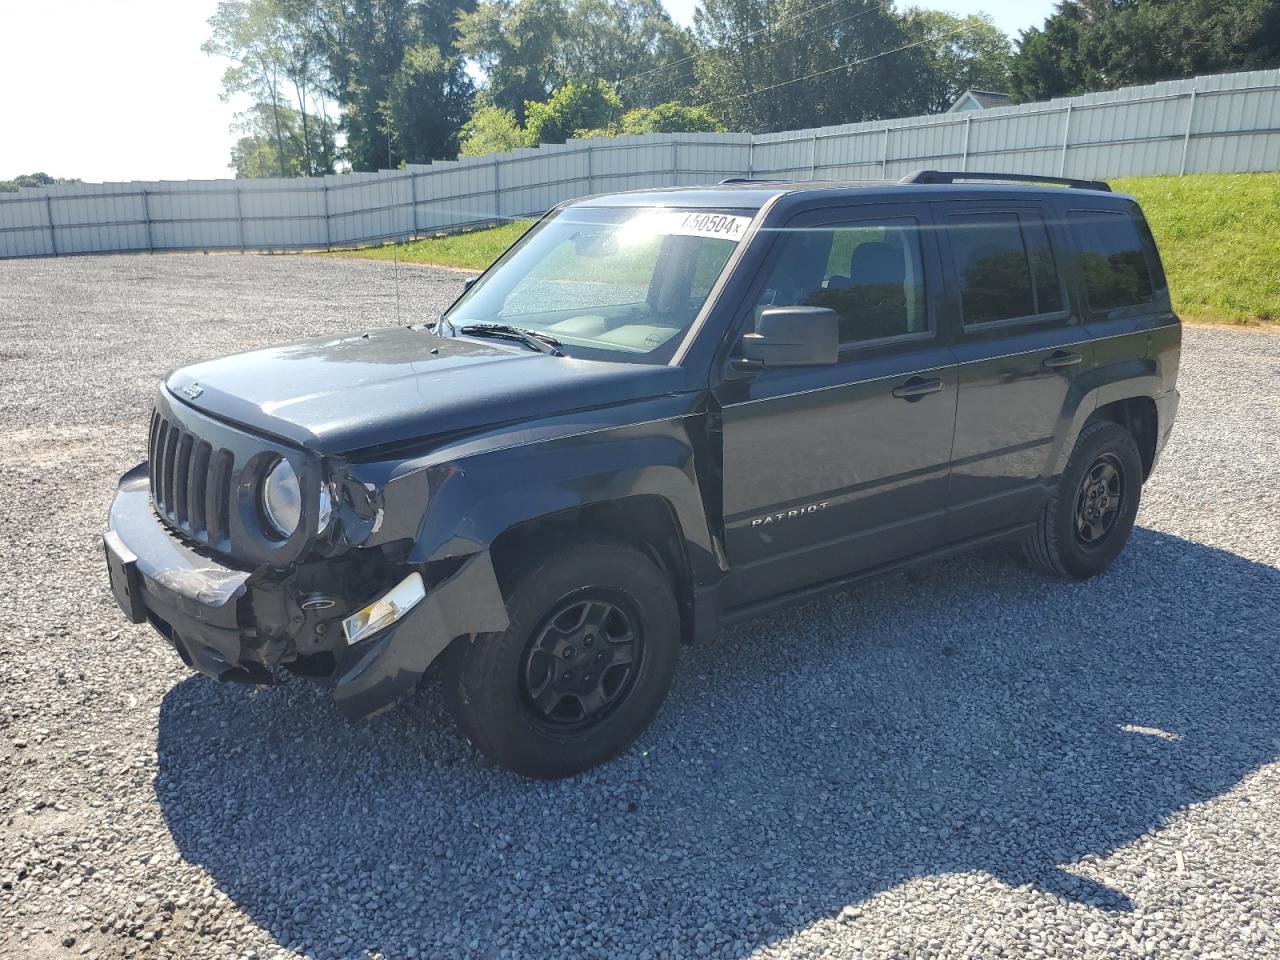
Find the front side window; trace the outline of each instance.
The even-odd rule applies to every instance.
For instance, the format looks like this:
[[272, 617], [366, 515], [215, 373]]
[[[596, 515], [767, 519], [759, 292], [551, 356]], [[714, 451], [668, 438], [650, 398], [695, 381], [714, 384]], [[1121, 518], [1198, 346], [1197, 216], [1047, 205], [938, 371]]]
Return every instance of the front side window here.
[[1095, 311], [1106, 311], [1150, 302], [1153, 294], [1151, 274], [1143, 248], [1143, 242], [1133, 218], [1125, 211], [1073, 211], [1068, 214], [1078, 243], [1080, 271], [1084, 278], [1090, 308]]
[[555, 338], [568, 355], [647, 362], [666, 362], [695, 318], [738, 243], [744, 239], [754, 212], [741, 210], [693, 210], [646, 208], [569, 207], [531, 232], [506, 257], [451, 308], [445, 318], [454, 331], [470, 325], [497, 324], [514, 325]]
[[785, 229], [780, 249], [756, 309], [779, 305], [805, 305], [831, 308], [838, 314], [841, 345], [850, 345], [928, 331], [919, 224], [913, 217], [892, 217]]
[[960, 289], [962, 314], [966, 326], [1061, 312], [1063, 308], [1062, 288], [1043, 219], [1033, 213], [1011, 212], [951, 214], [947, 218], [947, 230]]

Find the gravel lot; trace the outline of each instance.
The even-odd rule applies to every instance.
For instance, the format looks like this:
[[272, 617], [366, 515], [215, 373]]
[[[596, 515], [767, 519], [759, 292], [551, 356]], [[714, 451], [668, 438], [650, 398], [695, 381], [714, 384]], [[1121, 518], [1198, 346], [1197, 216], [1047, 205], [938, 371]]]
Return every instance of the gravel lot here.
[[[191, 677], [151, 630], [126, 624], [107, 593], [98, 539], [117, 475], [143, 458], [147, 404], [159, 376], [176, 365], [265, 343], [395, 321], [395, 288], [390, 264], [325, 258], [159, 256], [0, 262], [0, 794], [0, 955], [28, 957], [832, 957], [1277, 957], [1280, 949], [1280, 335], [1195, 328], [1186, 331], [1181, 421], [1146, 495], [1130, 548], [1105, 578], [1069, 585], [1032, 575], [1006, 550], [946, 562], [761, 619], [687, 652], [662, 716], [625, 758], [567, 783], [533, 784], [483, 765], [443, 712], [433, 683], [403, 708], [357, 726], [343, 721], [324, 694], [297, 680], [265, 693]], [[418, 320], [456, 293], [461, 274], [402, 267], [402, 316]]]

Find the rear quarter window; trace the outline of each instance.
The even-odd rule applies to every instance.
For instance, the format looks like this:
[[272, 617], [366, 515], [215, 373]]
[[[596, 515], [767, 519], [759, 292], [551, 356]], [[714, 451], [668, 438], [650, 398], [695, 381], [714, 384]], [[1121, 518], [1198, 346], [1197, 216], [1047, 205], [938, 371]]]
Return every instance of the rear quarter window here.
[[1077, 246], [1076, 256], [1079, 271], [1084, 281], [1089, 307], [1093, 312], [1104, 312], [1153, 302], [1155, 285], [1151, 262], [1142, 230], [1134, 216], [1124, 210], [1075, 210], [1069, 212], [1068, 217]]

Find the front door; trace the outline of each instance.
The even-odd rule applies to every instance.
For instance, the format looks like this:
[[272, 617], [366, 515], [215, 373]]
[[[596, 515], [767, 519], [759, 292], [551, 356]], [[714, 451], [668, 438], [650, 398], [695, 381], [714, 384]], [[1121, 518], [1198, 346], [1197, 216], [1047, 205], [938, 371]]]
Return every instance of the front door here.
[[937, 248], [924, 226], [927, 213], [915, 204], [852, 207], [803, 215], [779, 234], [754, 301], [757, 306], [801, 304], [834, 308], [840, 317], [841, 354], [835, 366], [754, 371], [725, 381], [718, 390], [723, 419], [725, 548], [731, 569], [723, 602], [730, 608], [893, 561], [935, 545], [942, 527], [955, 414], [956, 372], [953, 355], [937, 333], [935, 291]]

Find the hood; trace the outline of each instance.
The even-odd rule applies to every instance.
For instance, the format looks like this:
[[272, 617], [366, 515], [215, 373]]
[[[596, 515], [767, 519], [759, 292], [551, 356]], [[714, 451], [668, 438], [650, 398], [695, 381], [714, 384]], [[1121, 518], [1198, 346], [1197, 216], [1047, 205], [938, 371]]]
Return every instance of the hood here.
[[582, 360], [533, 352], [516, 343], [484, 343], [440, 337], [425, 330], [396, 327], [338, 339], [318, 339], [255, 351], [191, 365], [172, 373], [165, 384], [176, 399], [208, 414], [328, 455], [643, 399], [676, 393], [683, 383], [682, 371], [667, 366]]

